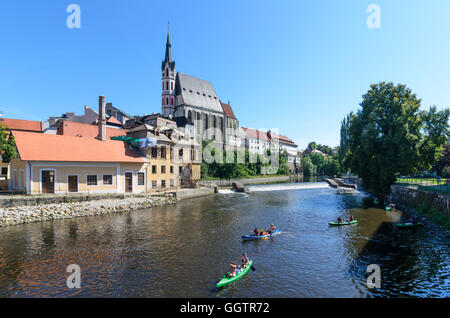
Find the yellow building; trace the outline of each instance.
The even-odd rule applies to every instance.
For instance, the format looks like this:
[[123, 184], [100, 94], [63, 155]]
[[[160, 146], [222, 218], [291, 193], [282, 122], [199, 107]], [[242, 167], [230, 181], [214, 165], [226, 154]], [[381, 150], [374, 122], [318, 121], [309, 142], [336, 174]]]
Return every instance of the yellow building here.
[[151, 141], [151, 145], [140, 150], [150, 162], [147, 168], [147, 176], [148, 184], [147, 191], [155, 191], [169, 189], [177, 189], [181, 187], [188, 187], [195, 186], [200, 179], [200, 146], [190, 138], [189, 139], [181, 132], [169, 127], [162, 127], [156, 128], [147, 124], [143, 124], [127, 132], [127, 136], [136, 139], [146, 139]]

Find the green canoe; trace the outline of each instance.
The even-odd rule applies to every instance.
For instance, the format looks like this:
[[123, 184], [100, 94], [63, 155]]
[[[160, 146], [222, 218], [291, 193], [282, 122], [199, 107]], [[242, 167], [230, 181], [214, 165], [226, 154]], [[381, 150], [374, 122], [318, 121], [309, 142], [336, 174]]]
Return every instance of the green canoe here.
[[342, 223], [336, 222], [329, 222], [330, 227], [331, 226], [335, 226], [348, 225], [359, 223], [357, 222], [359, 221], [355, 220], [351, 222], [340, 222]]
[[422, 226], [422, 223], [419, 222], [415, 224], [411, 223], [405, 223], [395, 224], [396, 227], [401, 228], [412, 228]]
[[252, 260], [250, 260], [249, 263], [246, 268], [237, 275], [233, 277], [229, 277], [231, 278], [225, 276], [217, 283], [216, 287], [219, 288], [223, 287], [227, 285], [240, 279], [247, 274], [250, 269], [252, 265]]

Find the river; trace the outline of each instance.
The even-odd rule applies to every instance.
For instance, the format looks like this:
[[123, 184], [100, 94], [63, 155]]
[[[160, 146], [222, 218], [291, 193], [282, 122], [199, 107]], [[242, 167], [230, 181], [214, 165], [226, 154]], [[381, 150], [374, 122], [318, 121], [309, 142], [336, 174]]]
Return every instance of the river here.
[[[357, 192], [352, 195], [341, 195], [322, 182], [311, 183], [250, 186], [250, 194], [240, 194], [229, 191], [210, 196], [186, 200], [179, 204], [125, 213], [20, 225], [0, 228], [0, 297], [281, 297], [448, 297], [450, 288], [449, 276], [450, 268], [448, 240], [429, 234], [426, 229], [398, 230], [392, 226], [401, 218], [401, 213], [363, 207], [364, 192]], [[253, 260], [255, 271], [250, 271], [244, 278], [221, 290], [216, 290], [215, 285], [225, 272], [230, 261], [237, 260], [243, 251]], [[255, 226], [259, 228], [272, 223], [281, 228], [281, 234], [264, 241], [242, 241], [241, 236], [250, 232]], [[81, 267], [81, 289], [70, 289], [65, 285], [68, 274], [65, 270], [70, 263]], [[369, 289], [366, 284], [367, 276], [366, 269], [372, 263], [381, 267], [381, 289]], [[360, 221], [356, 226], [329, 227], [328, 222], [350, 214]]]

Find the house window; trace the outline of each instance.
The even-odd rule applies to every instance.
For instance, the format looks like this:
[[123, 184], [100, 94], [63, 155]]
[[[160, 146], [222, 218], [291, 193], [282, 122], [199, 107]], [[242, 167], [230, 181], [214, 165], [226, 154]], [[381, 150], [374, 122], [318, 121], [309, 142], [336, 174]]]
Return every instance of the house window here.
[[2, 167], [1, 170], [1, 175], [7, 175], [8, 173], [8, 167]]
[[157, 188], [157, 180], [152, 180], [152, 188]]
[[152, 174], [156, 174], [157, 172], [157, 166], [156, 165], [152, 165]]
[[151, 154], [152, 158], [157, 158], [157, 148], [151, 148]]
[[161, 186], [162, 188], [166, 188], [166, 180], [161, 180]]
[[183, 173], [182, 172], [182, 166], [179, 166], [179, 174]]
[[161, 172], [162, 174], [166, 173], [166, 166], [161, 166]]
[[170, 173], [173, 174], [174, 172], [174, 167], [172, 166], [170, 166]]
[[191, 161], [195, 160], [195, 150], [193, 149], [191, 149]]
[[138, 186], [144, 186], [145, 184], [145, 173], [143, 172], [138, 172], [137, 177], [138, 175]]
[[175, 186], [174, 179], [170, 179], [170, 187], [174, 187]]
[[97, 175], [87, 175], [87, 185], [90, 186], [97, 186], [98, 182], [97, 184]]
[[166, 149], [167, 148], [163, 147], [161, 149], [161, 158], [166, 159]]
[[171, 90], [173, 90], [173, 82], [171, 82]]
[[111, 185], [113, 184], [113, 180], [112, 175], [103, 175], [103, 185]]
[[182, 159], [183, 157], [183, 149], [180, 149], [179, 152], [179, 158]]

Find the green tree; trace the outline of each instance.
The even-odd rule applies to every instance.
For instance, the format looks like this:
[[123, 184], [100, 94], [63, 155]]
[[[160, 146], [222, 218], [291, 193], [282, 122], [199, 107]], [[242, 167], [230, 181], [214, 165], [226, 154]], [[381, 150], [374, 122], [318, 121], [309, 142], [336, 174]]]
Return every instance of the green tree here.
[[340, 136], [340, 144], [338, 152], [338, 157], [342, 171], [348, 172], [350, 169], [350, 164], [348, 160], [351, 154], [350, 141], [350, 131], [351, 121], [357, 116], [351, 112], [341, 121]]
[[301, 161], [301, 165], [304, 177], [310, 177], [315, 175], [316, 173], [316, 167], [313, 163], [310, 157], [311, 156], [304, 156]]
[[313, 141], [309, 143], [307, 147], [308, 149], [313, 150], [317, 148], [317, 143]]
[[424, 169], [429, 169], [442, 154], [442, 147], [448, 136], [448, 124], [449, 110], [438, 111], [435, 107], [431, 107], [429, 111], [420, 111], [420, 101], [412, 91], [404, 85], [398, 85], [383, 82], [378, 84], [371, 85], [371, 89], [365, 94], [356, 115], [349, 114], [341, 127], [341, 139], [343, 128], [345, 140], [341, 140], [341, 155], [345, 157], [345, 165], [362, 178], [365, 186], [373, 191], [381, 193], [388, 193], [390, 185], [394, 183], [398, 174], [405, 175]]
[[14, 136], [10, 135], [9, 132], [6, 131], [7, 127], [3, 125], [0, 124], [0, 154], [2, 161], [7, 162], [9, 162], [17, 156], [17, 155]]

